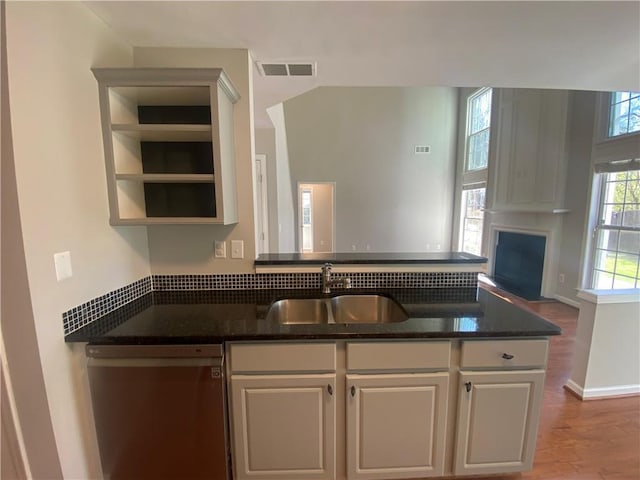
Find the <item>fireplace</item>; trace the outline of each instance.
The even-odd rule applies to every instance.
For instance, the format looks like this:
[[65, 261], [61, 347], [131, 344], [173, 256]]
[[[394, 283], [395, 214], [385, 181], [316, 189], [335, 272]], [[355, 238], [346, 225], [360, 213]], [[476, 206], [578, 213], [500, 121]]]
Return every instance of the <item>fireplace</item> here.
[[497, 231], [493, 279], [498, 286], [510, 292], [529, 300], [540, 300], [543, 275], [546, 241], [545, 236], [505, 231]]

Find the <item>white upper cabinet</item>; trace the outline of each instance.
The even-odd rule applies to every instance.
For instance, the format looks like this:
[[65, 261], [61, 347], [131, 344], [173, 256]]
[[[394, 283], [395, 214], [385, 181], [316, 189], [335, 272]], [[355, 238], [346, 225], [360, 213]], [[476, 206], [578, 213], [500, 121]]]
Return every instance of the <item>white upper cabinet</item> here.
[[493, 204], [488, 206], [489, 210], [502, 211], [546, 212], [557, 213], [564, 209], [564, 197], [567, 163], [567, 143], [568, 91], [562, 90], [515, 89], [496, 89], [490, 153], [490, 180], [494, 188]]
[[111, 225], [126, 225], [209, 223], [229, 224], [238, 222], [236, 194], [235, 155], [233, 131], [233, 105], [240, 97], [223, 70], [216, 68], [94, 68], [93, 73], [98, 81]]

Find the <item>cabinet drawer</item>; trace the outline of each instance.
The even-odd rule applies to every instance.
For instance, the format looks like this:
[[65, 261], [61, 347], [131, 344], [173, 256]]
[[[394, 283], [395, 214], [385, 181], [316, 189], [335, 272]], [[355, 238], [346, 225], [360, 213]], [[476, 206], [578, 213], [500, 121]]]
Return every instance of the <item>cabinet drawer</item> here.
[[336, 348], [335, 343], [270, 343], [266, 344], [244, 343], [230, 344], [230, 365], [233, 373], [252, 372], [332, 372], [336, 371]]
[[448, 369], [450, 364], [450, 342], [446, 341], [436, 342], [358, 342], [348, 343], [346, 348], [347, 356], [347, 371], [384, 370], [421, 370]]
[[464, 341], [462, 347], [461, 368], [468, 368], [515, 367], [517, 368], [532, 367], [541, 367], [546, 364], [548, 345], [548, 341], [543, 339], [538, 340], [518, 340]]

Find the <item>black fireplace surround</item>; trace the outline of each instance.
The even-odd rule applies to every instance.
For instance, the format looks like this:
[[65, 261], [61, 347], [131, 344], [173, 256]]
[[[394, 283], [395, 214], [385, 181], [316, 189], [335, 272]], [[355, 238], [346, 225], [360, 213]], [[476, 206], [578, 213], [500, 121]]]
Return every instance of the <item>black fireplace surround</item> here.
[[499, 231], [496, 248], [493, 279], [498, 286], [510, 292], [529, 300], [540, 300], [544, 261], [546, 238], [543, 236], [504, 231]]

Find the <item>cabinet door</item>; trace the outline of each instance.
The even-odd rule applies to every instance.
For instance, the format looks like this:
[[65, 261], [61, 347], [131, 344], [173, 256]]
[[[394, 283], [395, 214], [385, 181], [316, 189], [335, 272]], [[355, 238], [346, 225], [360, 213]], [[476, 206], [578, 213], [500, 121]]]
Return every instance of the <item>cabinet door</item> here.
[[234, 451], [234, 470], [236, 479], [335, 479], [335, 374], [300, 375], [232, 375], [231, 380], [231, 415]]
[[443, 475], [449, 372], [427, 374], [347, 375], [346, 383], [347, 407], [347, 470], [349, 479], [391, 479], [437, 476]]
[[454, 475], [489, 474], [524, 471], [532, 468], [536, 439], [539, 414], [543, 394], [544, 370], [519, 371], [461, 372], [458, 408], [456, 448], [454, 468]]
[[499, 210], [544, 211], [562, 207], [564, 199], [564, 185], [566, 174], [566, 130], [568, 103], [567, 91], [530, 89], [498, 89], [497, 94], [497, 110], [495, 130], [492, 137], [495, 147], [492, 151], [494, 167], [494, 208]]

